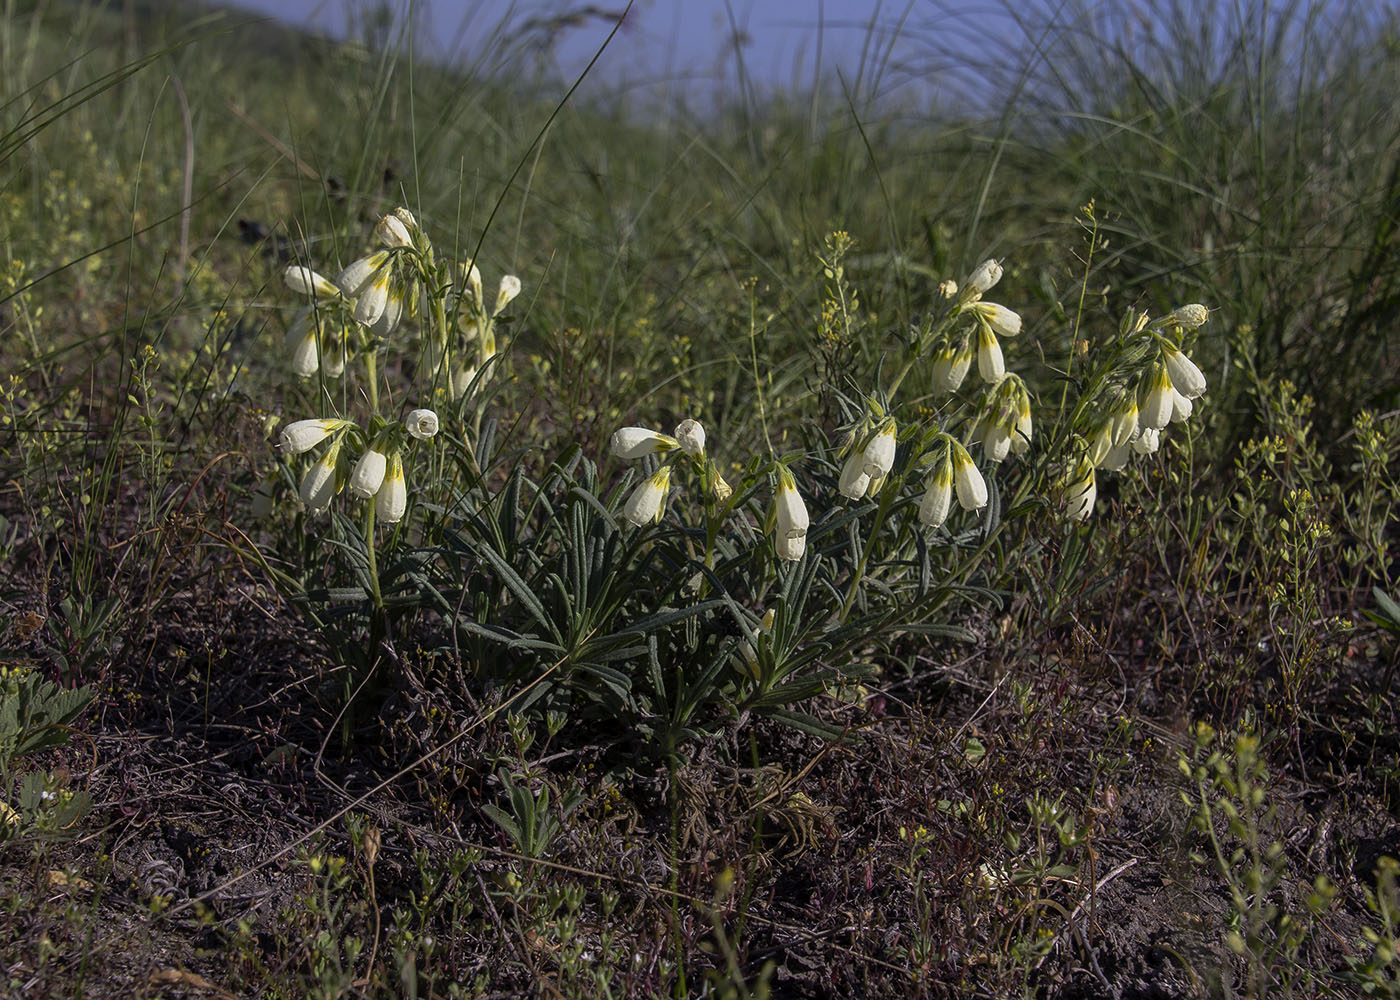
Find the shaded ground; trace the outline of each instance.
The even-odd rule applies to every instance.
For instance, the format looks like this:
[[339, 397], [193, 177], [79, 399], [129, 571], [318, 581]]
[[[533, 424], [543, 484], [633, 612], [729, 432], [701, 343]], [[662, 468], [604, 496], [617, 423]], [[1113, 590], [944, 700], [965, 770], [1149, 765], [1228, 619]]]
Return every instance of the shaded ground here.
[[[1101, 648], [1075, 624], [1029, 636], [988, 620], [999, 654], [951, 647], [921, 651], [912, 674], [811, 706], [850, 735], [834, 746], [769, 722], [751, 722], [693, 746], [688, 764], [672, 775], [622, 734], [569, 730], [520, 754], [503, 716], [467, 718], [463, 702], [409, 684], [384, 707], [388, 727], [365, 722], [346, 755], [336, 720], [314, 696], [335, 675], [291, 610], [264, 596], [229, 594], [218, 605], [194, 600], [166, 609], [137, 663], [124, 656], [107, 674], [104, 700], [69, 747], [31, 760], [92, 797], [89, 813], [46, 845], [29, 835], [0, 846], [8, 944], [0, 948], [8, 995], [218, 995], [297, 995], [315, 990], [396, 996], [411, 981], [427, 996], [458, 980], [485, 995], [596, 995], [582, 976], [599, 962], [611, 969], [617, 996], [675, 989], [675, 956], [684, 955], [687, 992], [698, 992], [729, 951], [751, 985], [768, 968], [774, 997], [1038, 994], [1080, 998], [1210, 997], [1239, 986], [1248, 969], [1224, 947], [1231, 902], [1219, 872], [1189, 857], [1203, 842], [1190, 831], [1177, 755], [1187, 744], [1179, 668], [1155, 663], [1137, 638]], [[1400, 834], [1372, 768], [1376, 749], [1313, 729], [1302, 760], [1275, 745], [1267, 836], [1283, 843], [1287, 874], [1270, 898], [1297, 912], [1301, 891], [1320, 873], [1338, 887], [1338, 901], [1313, 924], [1300, 958], [1327, 980], [1359, 942], [1363, 889], [1379, 856], [1400, 854]], [[581, 796], [538, 863], [521, 856], [481, 805], [505, 805], [501, 768], [533, 786]], [[336, 980], [322, 936], [363, 939], [359, 955]], [[316, 856], [346, 858], [343, 880], [318, 873]], [[442, 666], [404, 661], [401, 668], [421, 681]], [[379, 850], [367, 849], [364, 828], [378, 830]], [[1066, 813], [1034, 812], [1034, 797]]]

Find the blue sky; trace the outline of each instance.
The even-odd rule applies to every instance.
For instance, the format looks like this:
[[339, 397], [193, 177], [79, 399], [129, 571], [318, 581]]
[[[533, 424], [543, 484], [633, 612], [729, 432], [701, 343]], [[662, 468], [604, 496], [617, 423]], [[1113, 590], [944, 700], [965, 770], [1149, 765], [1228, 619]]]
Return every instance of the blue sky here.
[[[734, 88], [739, 72], [732, 42], [736, 29], [744, 40], [741, 51], [750, 83], [761, 88], [804, 89], [812, 84], [818, 64], [830, 77], [837, 70], [850, 79], [884, 61], [885, 47], [909, 18], [930, 11], [928, 0], [727, 0], [636, 0], [625, 24], [600, 61], [587, 85], [610, 89], [626, 86], [648, 90], [656, 96], [679, 87], [705, 93]], [[434, 0], [419, 10], [420, 24], [432, 32], [425, 47], [429, 55], [441, 57], [478, 52], [502, 31], [513, 38], [543, 37], [550, 19], [570, 10], [579, 16], [558, 32], [547, 67], [571, 81], [602, 44], [613, 24], [603, 14], [625, 8], [623, 0]], [[240, 7], [340, 36], [366, 3], [351, 0], [231, 0]], [[402, 0], [394, 8], [405, 11], [410, 4]]]

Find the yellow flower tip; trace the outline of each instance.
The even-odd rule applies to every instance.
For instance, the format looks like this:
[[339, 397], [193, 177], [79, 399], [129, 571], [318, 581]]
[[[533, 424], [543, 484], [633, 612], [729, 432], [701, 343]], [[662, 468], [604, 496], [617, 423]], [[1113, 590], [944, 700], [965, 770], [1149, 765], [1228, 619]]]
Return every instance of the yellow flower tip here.
[[989, 497], [988, 489], [984, 478], [964, 446], [955, 441], [952, 445], [951, 459], [955, 480], [956, 492], [961, 506], [968, 511], [978, 510], [987, 505]]
[[407, 500], [406, 483], [401, 454], [396, 452], [390, 458], [388, 470], [380, 487], [375, 496], [375, 504], [376, 516], [385, 523], [398, 523], [403, 517], [406, 510]]
[[919, 520], [927, 526], [934, 528], [940, 527], [946, 520], [950, 512], [954, 485], [952, 464], [946, 457], [937, 467], [929, 478], [918, 511]]
[[631, 460], [659, 452], [663, 452], [680, 447], [680, 443], [674, 438], [643, 427], [632, 426], [621, 428], [614, 432], [610, 441], [610, 451], [614, 456], [627, 460]]
[[805, 553], [806, 537], [810, 521], [808, 512], [790, 471], [781, 465], [778, 471], [778, 484], [774, 499], [775, 546], [778, 557], [786, 561], [800, 560]]
[[672, 468], [668, 465], [662, 467], [637, 487], [627, 501], [622, 512], [623, 519], [637, 528], [660, 521], [664, 514], [666, 500]]

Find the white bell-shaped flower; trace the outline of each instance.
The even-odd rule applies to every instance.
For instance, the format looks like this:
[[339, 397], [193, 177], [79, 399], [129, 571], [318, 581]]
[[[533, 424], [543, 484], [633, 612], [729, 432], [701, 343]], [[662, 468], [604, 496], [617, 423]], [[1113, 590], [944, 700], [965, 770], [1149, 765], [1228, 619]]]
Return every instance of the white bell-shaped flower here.
[[1003, 305], [987, 302], [979, 302], [971, 307], [971, 311], [990, 327], [997, 334], [1001, 336], [1014, 337], [1020, 334], [1022, 327], [1022, 320], [1019, 314]]
[[984, 382], [995, 384], [1005, 376], [1005, 367], [1003, 353], [998, 341], [990, 326], [978, 323], [977, 340], [977, 361], [979, 373]]
[[404, 425], [410, 435], [417, 440], [426, 440], [431, 438], [439, 432], [439, 418], [433, 409], [419, 408], [410, 411], [404, 418]]
[[877, 428], [873, 436], [868, 440], [862, 453], [862, 472], [873, 480], [885, 478], [893, 468], [897, 445], [897, 430], [895, 420], [887, 417]]
[[299, 494], [300, 500], [308, 511], [314, 514], [320, 513], [327, 509], [336, 491], [336, 472], [339, 449], [333, 448], [305, 473], [300, 485]]
[[1157, 429], [1143, 428], [1131, 442], [1131, 448], [1138, 455], [1149, 455], [1157, 452], [1159, 448], [1161, 432]]
[[312, 418], [293, 422], [284, 428], [280, 437], [280, 448], [290, 454], [300, 454], [319, 444], [336, 431], [348, 425], [349, 421], [333, 418]]
[[375, 242], [381, 246], [391, 248], [412, 246], [413, 240], [409, 229], [402, 219], [394, 214], [384, 215], [376, 226], [372, 235]]
[[397, 523], [403, 518], [407, 504], [407, 492], [402, 460], [400, 453], [396, 451], [390, 458], [386, 475], [375, 497], [375, 506], [376, 516], [386, 523]]
[[1063, 495], [1066, 506], [1066, 516], [1075, 521], [1084, 521], [1089, 517], [1093, 510], [1097, 495], [1096, 476], [1094, 465], [1085, 458], [1078, 463], [1073, 474], [1067, 479], [1063, 491]]
[[1172, 415], [1173, 408], [1172, 383], [1164, 365], [1157, 364], [1145, 374], [1139, 388], [1139, 423], [1142, 428], [1160, 429], [1168, 424]]
[[918, 510], [919, 521], [930, 527], [937, 528], [945, 522], [950, 512], [954, 485], [954, 478], [951, 460], [945, 457], [936, 467], [930, 476]]
[[849, 499], [858, 499], [865, 495], [870, 483], [870, 476], [863, 471], [864, 456], [862, 451], [853, 447], [845, 460], [839, 478], [838, 486], [840, 494]]
[[1204, 394], [1207, 388], [1206, 379], [1198, 367], [1182, 352], [1169, 347], [1164, 347], [1162, 353], [1168, 375], [1173, 388], [1188, 399], [1194, 399]]
[[610, 451], [614, 456], [627, 460], [631, 460], [659, 452], [671, 450], [680, 446], [678, 441], [674, 438], [643, 427], [632, 426], [618, 429], [612, 436], [610, 443]]
[[308, 321], [303, 321], [299, 316], [288, 332], [287, 343], [292, 352], [291, 365], [293, 373], [299, 377], [305, 378], [315, 374], [320, 366], [316, 331], [314, 326]]
[[775, 548], [779, 558], [788, 561], [800, 560], [804, 556], [809, 520], [808, 512], [790, 471], [781, 465], [778, 470], [778, 484], [774, 499], [775, 511]]
[[377, 494], [383, 483], [386, 474], [388, 461], [386, 455], [372, 445], [363, 453], [352, 471], [348, 487], [355, 496], [362, 498], [368, 498]]
[[1178, 423], [1186, 421], [1192, 414], [1194, 407], [1192, 400], [1183, 395], [1173, 387], [1172, 398], [1172, 414], [1169, 422]]
[[1028, 393], [1022, 393], [1018, 402], [1016, 423], [1010, 446], [1012, 454], [1021, 455], [1028, 450], [1032, 440], [1033, 430], [1032, 413]]
[[691, 457], [700, 457], [704, 455], [706, 436], [703, 426], [697, 421], [693, 419], [686, 419], [676, 426], [674, 436], [681, 450]]
[[669, 489], [671, 466], [663, 466], [636, 488], [625, 504], [621, 515], [627, 522], [638, 527], [659, 522], [664, 514], [666, 500]]
[[284, 281], [290, 289], [301, 294], [324, 300], [338, 298], [341, 294], [335, 283], [308, 267], [301, 265], [290, 265], [283, 273]]
[[985, 480], [965, 448], [959, 442], [953, 441], [951, 445], [951, 459], [957, 496], [960, 504], [965, 510], [972, 511], [978, 510], [987, 505], [989, 494]]
[[971, 346], [965, 338], [958, 346], [948, 345], [940, 351], [933, 364], [932, 373], [933, 390], [937, 394], [954, 392], [960, 387], [968, 372], [975, 355]]
[[999, 463], [1005, 460], [1011, 452], [1013, 441], [1013, 429], [990, 417], [981, 424], [981, 438], [984, 457], [991, 462]]

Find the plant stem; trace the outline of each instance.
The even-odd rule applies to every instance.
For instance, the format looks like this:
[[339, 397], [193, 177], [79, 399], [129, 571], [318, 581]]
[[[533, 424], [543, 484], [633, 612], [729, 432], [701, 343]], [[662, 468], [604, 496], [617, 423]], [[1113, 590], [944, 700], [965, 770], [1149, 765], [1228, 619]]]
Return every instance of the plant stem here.
[[366, 502], [366, 510], [363, 531], [368, 560], [368, 573], [371, 589], [371, 597], [376, 611], [382, 611], [384, 606], [378, 576], [375, 542], [375, 518], [376, 510], [373, 498], [369, 498]]

